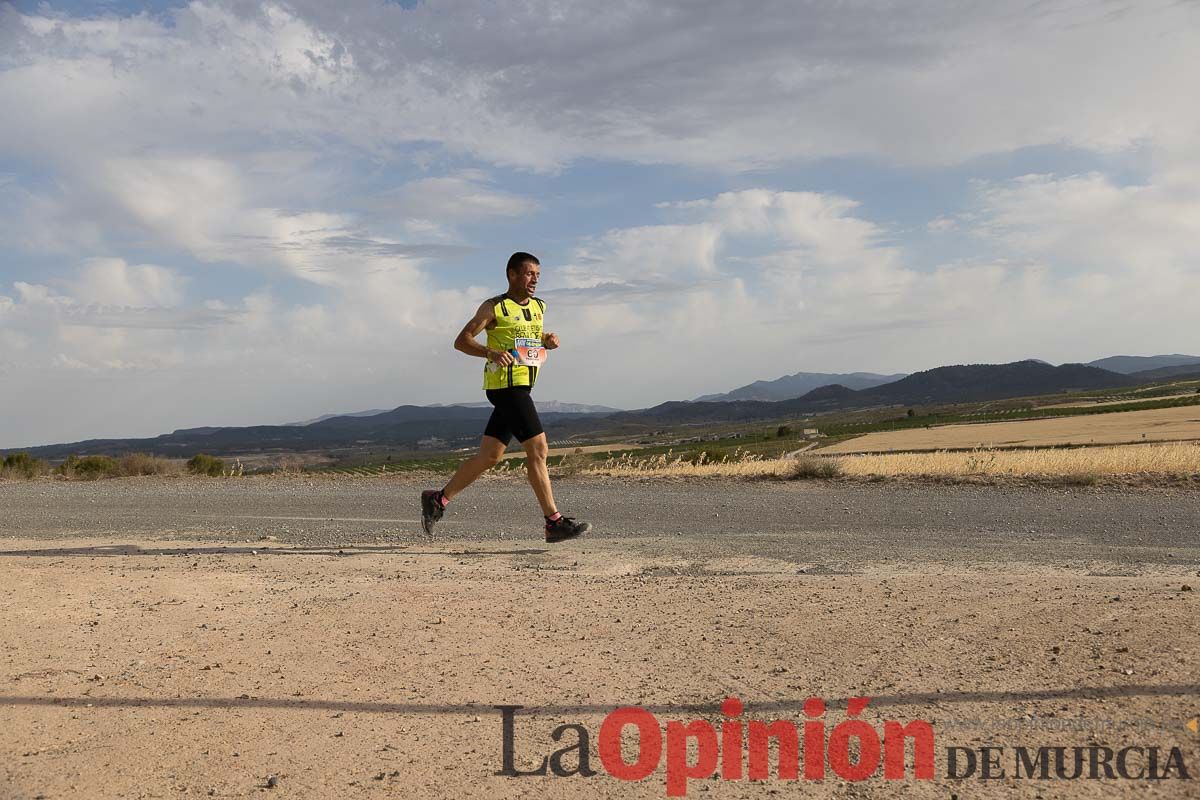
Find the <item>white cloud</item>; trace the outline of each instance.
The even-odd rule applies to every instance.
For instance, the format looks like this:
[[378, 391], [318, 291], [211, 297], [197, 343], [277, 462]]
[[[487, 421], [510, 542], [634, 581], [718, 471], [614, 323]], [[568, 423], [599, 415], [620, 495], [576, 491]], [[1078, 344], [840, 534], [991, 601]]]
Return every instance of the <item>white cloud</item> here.
[[708, 224], [658, 225], [613, 230], [586, 242], [575, 250], [571, 263], [561, 269], [561, 279], [567, 288], [581, 288], [620, 284], [655, 284], [667, 281], [692, 281], [710, 279], [715, 276], [715, 259], [720, 230]]
[[853, 215], [859, 204], [850, 198], [813, 192], [782, 192], [758, 189], [723, 193], [712, 199], [669, 204], [660, 207], [699, 211], [708, 216], [728, 235], [767, 236], [804, 250], [813, 262], [824, 264], [836, 264], [860, 255], [864, 249], [870, 248], [883, 236], [879, 226]]
[[449, 223], [482, 219], [525, 216], [538, 209], [538, 204], [530, 199], [496, 189], [488, 175], [478, 170], [464, 170], [456, 174], [440, 177], [416, 180], [377, 196], [371, 205], [418, 220]]
[[436, 143], [490, 162], [546, 169], [583, 157], [707, 165], [727, 168], [833, 155], [863, 154], [910, 162], [945, 163], [1031, 145], [1064, 143], [1108, 151], [1147, 141], [1184, 153], [1200, 128], [1200, 110], [1185, 102], [1196, 65], [1197, 7], [1186, 3], [1049, 2], [1028, 9], [993, 3], [920, 2], [887, 8], [847, 5], [798, 7], [784, 0], [759, 4], [753, 14], [729, 3], [531, 3], [497, 6], [462, 0], [404, 8], [373, 0], [247, 4], [197, 1], [174, 13], [173, 26], [149, 16], [81, 21], [18, 17], [0, 83], [0, 99], [28, 110], [0, 135], [0, 148], [59, 157], [86, 141], [90, 150], [122, 140], [130, 149], [167, 142], [182, 150], [234, 145], [242, 136], [278, 132], [382, 154], [398, 143]]
[[[325, 287], [320, 302], [301, 304], [280, 301], [267, 287], [233, 302], [191, 299], [171, 271], [152, 265], [129, 265], [118, 259], [94, 259], [83, 262], [72, 276], [51, 285], [18, 281], [0, 299], [0, 344], [5, 345], [0, 366], [7, 378], [31, 389], [11, 396], [6, 407], [7, 427], [0, 426], [4, 447], [109, 435], [154, 434], [181, 426], [213, 423], [250, 424], [281, 421], [316, 407], [331, 407], [351, 396], [371, 397], [381, 404], [413, 392], [412, 375], [428, 373], [435, 364], [468, 388], [476, 376], [466, 363], [443, 364], [451, 339], [489, 289], [439, 290], [424, 286], [414, 304], [411, 276], [400, 269], [361, 273], [359, 279]], [[426, 402], [442, 399], [436, 387], [428, 384]], [[82, 397], [102, 397], [105, 401], [78, 407]]]
[[147, 307], [168, 307], [177, 305], [182, 301], [184, 279], [174, 270], [154, 265], [128, 265], [120, 258], [94, 258], [85, 262], [76, 281], [72, 282], [73, 294], [84, 303], [104, 306]]
[[1119, 186], [1101, 173], [1071, 176], [1029, 175], [1001, 184], [983, 185], [979, 191], [983, 218], [978, 230], [1016, 252], [1046, 259], [1056, 264], [1078, 268], [1126, 268], [1161, 274], [1173, 268], [1197, 269], [1196, 241], [1200, 241], [1200, 188], [1193, 184], [1144, 184]]

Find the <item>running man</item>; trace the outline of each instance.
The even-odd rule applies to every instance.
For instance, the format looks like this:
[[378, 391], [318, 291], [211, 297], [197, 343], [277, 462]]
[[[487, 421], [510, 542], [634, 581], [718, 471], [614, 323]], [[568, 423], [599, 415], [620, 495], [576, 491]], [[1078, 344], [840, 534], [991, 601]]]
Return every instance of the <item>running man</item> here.
[[[540, 274], [540, 261], [529, 253], [517, 252], [510, 257], [506, 269], [508, 289], [504, 294], [485, 300], [454, 341], [455, 349], [468, 355], [486, 359], [483, 388], [494, 409], [485, 429], [478, 454], [464, 462], [442, 490], [425, 490], [421, 497], [423, 529], [429, 534], [451, 500], [487, 470], [500, 461], [510, 440], [515, 436], [526, 452], [528, 478], [545, 517], [545, 541], [554, 543], [590, 531], [591, 525], [562, 515], [555, 505], [546, 463], [548, 443], [530, 393], [547, 351], [559, 348], [558, 335], [543, 331], [544, 301], [533, 296]], [[475, 337], [487, 330], [487, 345], [480, 344]]]

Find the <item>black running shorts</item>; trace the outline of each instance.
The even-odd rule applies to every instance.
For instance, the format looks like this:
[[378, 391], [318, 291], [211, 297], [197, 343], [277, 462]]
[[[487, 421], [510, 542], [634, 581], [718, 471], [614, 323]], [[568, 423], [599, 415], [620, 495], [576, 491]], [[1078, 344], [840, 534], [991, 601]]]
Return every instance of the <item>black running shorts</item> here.
[[487, 398], [494, 408], [483, 435], [495, 438], [507, 445], [514, 436], [522, 443], [544, 432], [528, 386], [486, 390]]

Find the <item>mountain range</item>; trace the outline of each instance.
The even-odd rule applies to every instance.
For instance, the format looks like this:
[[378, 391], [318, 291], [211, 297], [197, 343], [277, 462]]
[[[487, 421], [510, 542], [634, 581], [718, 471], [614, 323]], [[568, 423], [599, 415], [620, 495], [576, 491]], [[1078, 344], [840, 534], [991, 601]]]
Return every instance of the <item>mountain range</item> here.
[[855, 390], [836, 384], [817, 388], [800, 397], [782, 401], [747, 401], [667, 402], [649, 409], [612, 414], [604, 419], [609, 423], [653, 422], [661, 425], [739, 421], [804, 416], [819, 413], [901, 405], [905, 406], [973, 402], [1073, 391], [1131, 386], [1144, 382], [1136, 378], [1081, 364], [1054, 366], [1035, 359], [997, 365], [984, 364], [947, 366], [914, 373], [894, 382], [862, 390]]
[[1166, 368], [1171, 368], [1190, 365], [1195, 367], [1195, 371], [1200, 371], [1200, 356], [1177, 354], [1151, 356], [1130, 356], [1124, 355], [1108, 357], [1089, 362], [1088, 365], [1123, 374], [1131, 374]]
[[696, 402], [724, 402], [742, 400], [778, 401], [799, 397], [819, 387], [836, 384], [855, 390], [867, 389], [907, 377], [905, 373], [886, 375], [864, 372], [844, 373], [846, 374], [799, 372], [769, 381], [760, 380], [725, 393], [704, 395], [696, 398]]
[[[838, 383], [819, 386], [787, 400], [735, 399], [667, 402], [647, 409], [625, 411], [575, 404], [541, 403], [541, 418], [552, 439], [607, 430], [636, 431], [679, 425], [793, 418], [828, 412], [882, 407], [965, 403], [1075, 391], [1126, 387], [1164, 379], [1159, 372], [1190, 368], [1177, 362], [1127, 374], [1084, 364], [1052, 365], [1042, 361], [1028, 360], [1002, 364], [951, 365], [913, 373], [893, 381], [857, 389]], [[302, 424], [237, 427], [204, 427], [181, 429], [154, 438], [93, 440], [22, 449], [42, 458], [61, 459], [70, 454], [119, 454], [136, 451], [176, 457], [202, 452], [218, 455], [368, 449], [414, 449], [436, 438], [442, 443], [475, 441], [491, 408], [480, 403], [443, 406], [403, 406], [379, 413], [360, 412], [318, 419]], [[1144, 361], [1128, 361], [1142, 357], [1116, 357], [1115, 366], [1127, 368], [1165, 359], [1190, 358], [1183, 356], [1163, 356]], [[604, 409], [598, 413], [558, 410], [563, 409]], [[1200, 373], [1199, 357], [1194, 368]]]
[[[894, 382], [906, 377], [906, 373], [883, 375], [869, 372], [839, 373], [799, 372], [768, 381], [760, 380], [723, 393], [709, 394], [696, 398], [696, 402], [721, 402], [739, 400], [779, 401], [800, 397], [816, 388], [837, 384], [856, 391]], [[1200, 372], [1200, 356], [1180, 354], [1150, 356], [1113, 356], [1095, 360], [1085, 364], [1121, 374], [1129, 374], [1154, 370], [1177, 370], [1157, 372], [1154, 377], [1165, 377]], [[1031, 359], [1043, 364], [1050, 363], [1037, 359]]]
[[[589, 414], [600, 413], [604, 414], [617, 412], [619, 409], [606, 406], [564, 402], [553, 400], [539, 400], [537, 404], [540, 413], [554, 412], [569, 414]], [[306, 426], [342, 416], [355, 417], [367, 417], [387, 413], [388, 409], [373, 409], [363, 411], [334, 414], [326, 414], [303, 422], [284, 423], [290, 426]], [[490, 408], [491, 404], [485, 401], [467, 403], [445, 404], [431, 404], [426, 408], [446, 408], [451, 407], [474, 408]]]

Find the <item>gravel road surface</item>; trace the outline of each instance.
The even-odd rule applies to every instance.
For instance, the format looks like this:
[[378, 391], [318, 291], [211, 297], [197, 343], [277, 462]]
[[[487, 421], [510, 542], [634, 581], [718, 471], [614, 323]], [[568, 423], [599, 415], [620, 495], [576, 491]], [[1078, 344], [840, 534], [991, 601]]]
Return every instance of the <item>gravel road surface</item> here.
[[[561, 510], [594, 523], [593, 542], [673, 551], [759, 555], [801, 563], [818, 562], [850, 572], [870, 563], [968, 564], [1022, 562], [1051, 565], [1104, 563], [1132, 571], [1144, 565], [1200, 564], [1200, 491], [1176, 490], [921, 485], [916, 483], [683, 481], [594, 479], [559, 479], [554, 486]], [[409, 478], [318, 479], [270, 477], [236, 479], [123, 479], [87, 483], [43, 482], [0, 484], [0, 535], [43, 538], [74, 537], [173, 537], [224, 541], [269, 536], [298, 545], [334, 546], [362, 542], [424, 542], [416, 496], [434, 481]], [[514, 476], [487, 477], [458, 498], [436, 530], [436, 541], [540, 543], [540, 515], [527, 484]]]

